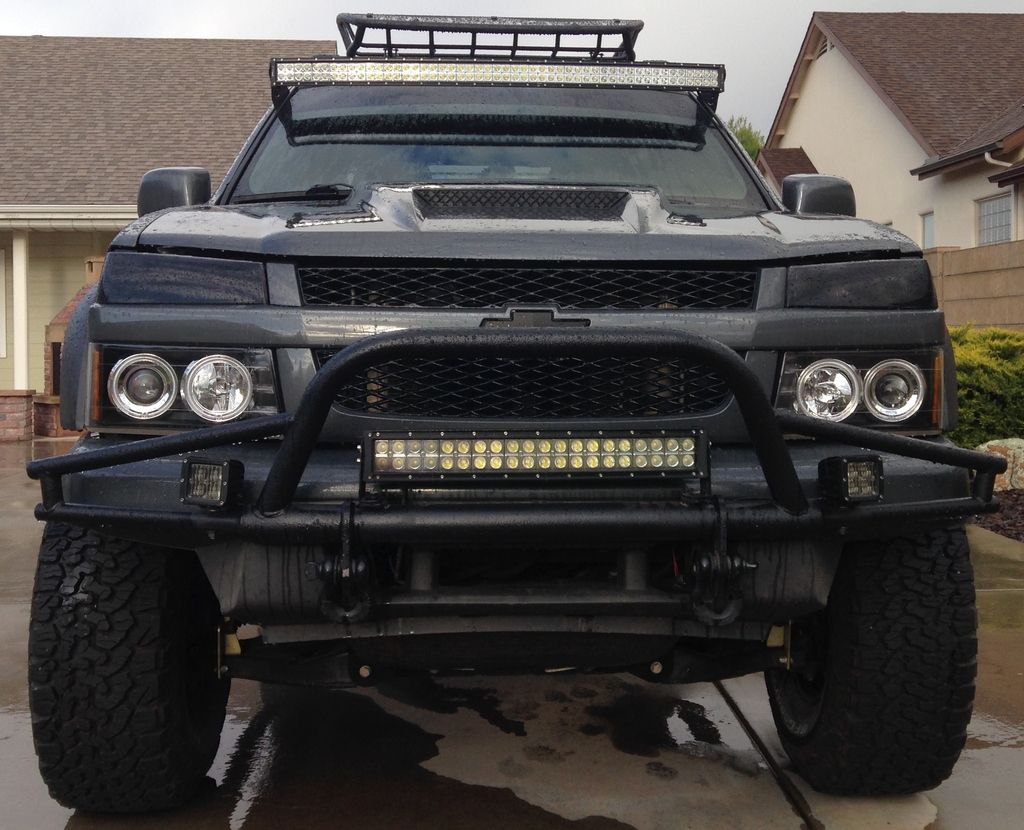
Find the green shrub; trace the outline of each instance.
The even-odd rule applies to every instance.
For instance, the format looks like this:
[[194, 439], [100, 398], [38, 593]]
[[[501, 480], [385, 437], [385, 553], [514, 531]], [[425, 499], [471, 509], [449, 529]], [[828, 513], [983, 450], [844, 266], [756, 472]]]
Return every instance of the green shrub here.
[[948, 436], [962, 446], [975, 447], [989, 440], [1010, 437], [1024, 437], [1024, 331], [964, 326], [950, 330], [956, 362], [958, 382], [959, 427]]

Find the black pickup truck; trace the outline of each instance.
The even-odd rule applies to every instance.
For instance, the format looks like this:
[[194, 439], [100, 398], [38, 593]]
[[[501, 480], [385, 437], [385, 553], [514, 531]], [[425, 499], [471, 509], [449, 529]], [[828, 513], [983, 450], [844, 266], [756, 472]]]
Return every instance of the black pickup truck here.
[[780, 203], [714, 112], [726, 76], [721, 66], [637, 61], [638, 21], [339, 16], [346, 55], [272, 61], [270, 107], [212, 198], [207, 171], [164, 167], [143, 177], [137, 219], [113, 240], [98, 286], [69, 324], [61, 380], [63, 425], [85, 431], [70, 454], [29, 464], [43, 491], [36, 515], [46, 522], [30, 623], [30, 695], [39, 765], [54, 797], [71, 807], [115, 811], [159, 810], [185, 801], [205, 775], [217, 749], [230, 677], [340, 687], [415, 672], [630, 671], [653, 682], [686, 683], [763, 672], [780, 736], [797, 769], [818, 790], [847, 794], [901, 794], [935, 786], [949, 774], [964, 743], [974, 690], [977, 621], [964, 519], [996, 508], [991, 491], [1002, 460], [956, 448], [941, 436], [956, 421], [955, 372], [943, 319], [921, 251], [899, 233], [858, 219], [849, 183], [826, 175], [788, 177]]

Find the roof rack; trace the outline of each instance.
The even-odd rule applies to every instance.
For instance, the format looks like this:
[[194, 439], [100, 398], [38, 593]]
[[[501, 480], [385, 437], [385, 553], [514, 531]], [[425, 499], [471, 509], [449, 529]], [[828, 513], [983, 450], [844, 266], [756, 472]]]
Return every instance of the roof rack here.
[[[423, 56], [466, 57], [570, 58], [594, 60], [635, 61], [635, 41], [643, 26], [642, 20], [478, 17], [456, 16], [413, 16], [340, 13], [337, 22], [348, 57], [372, 56], [379, 57]], [[439, 33], [463, 35], [468, 37], [437, 39]], [[580, 39], [587, 36], [596, 38], [592, 44], [580, 43]], [[426, 33], [426, 37], [410, 37], [408, 33]], [[375, 41], [366, 40], [369, 32], [374, 33]], [[572, 37], [571, 43], [564, 42], [562, 37]], [[522, 36], [530, 36], [524, 43]], [[480, 35], [488, 36], [481, 41]]]

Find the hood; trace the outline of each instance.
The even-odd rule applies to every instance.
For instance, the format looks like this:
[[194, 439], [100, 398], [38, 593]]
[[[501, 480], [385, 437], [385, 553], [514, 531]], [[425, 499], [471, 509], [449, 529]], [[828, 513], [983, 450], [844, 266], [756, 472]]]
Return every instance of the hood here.
[[[203, 206], [170, 210], [142, 217], [119, 234], [112, 247], [243, 255], [264, 258], [320, 257], [596, 260], [661, 260], [745, 262], [834, 257], [889, 257], [920, 253], [916, 245], [902, 234], [868, 221], [844, 217], [798, 216], [775, 211], [716, 219], [692, 215], [698, 208], [667, 210], [656, 191], [648, 189], [602, 188], [459, 187], [414, 185], [406, 187], [377, 186], [363, 202], [344, 206], [294, 202], [256, 205]], [[561, 209], [551, 211], [552, 199], [560, 199]], [[579, 194], [586, 194], [587, 204], [580, 210]], [[456, 200], [437, 199], [458, 193]], [[541, 208], [533, 209], [542, 193]], [[520, 196], [530, 199], [525, 209]]]

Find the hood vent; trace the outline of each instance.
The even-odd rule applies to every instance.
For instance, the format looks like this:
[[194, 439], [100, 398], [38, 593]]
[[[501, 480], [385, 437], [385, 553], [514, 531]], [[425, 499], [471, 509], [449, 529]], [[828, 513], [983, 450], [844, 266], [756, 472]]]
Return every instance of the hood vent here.
[[619, 221], [628, 195], [625, 191], [528, 187], [521, 188], [444, 187], [440, 188], [418, 188], [414, 192], [416, 206], [424, 219], [532, 219], [557, 220]]

